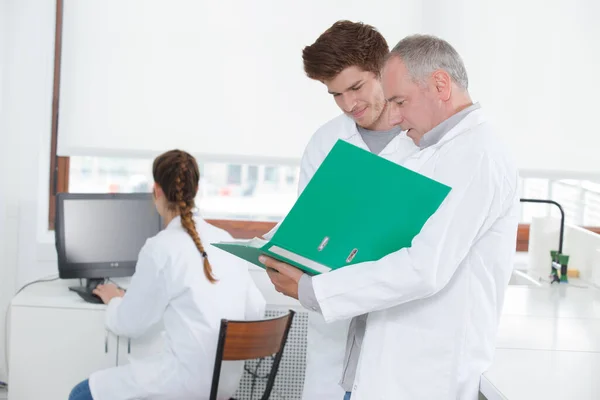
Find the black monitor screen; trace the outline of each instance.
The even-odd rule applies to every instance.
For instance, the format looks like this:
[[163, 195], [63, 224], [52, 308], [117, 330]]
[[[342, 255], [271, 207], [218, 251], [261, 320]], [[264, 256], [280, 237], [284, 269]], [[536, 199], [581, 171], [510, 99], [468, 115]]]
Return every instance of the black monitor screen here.
[[59, 263], [59, 273], [61, 277], [78, 278], [96, 278], [120, 276], [130, 276], [133, 272], [140, 250], [148, 238], [154, 236], [160, 231], [161, 223], [150, 194], [104, 194], [92, 195], [60, 194], [57, 198], [56, 230], [57, 247]]

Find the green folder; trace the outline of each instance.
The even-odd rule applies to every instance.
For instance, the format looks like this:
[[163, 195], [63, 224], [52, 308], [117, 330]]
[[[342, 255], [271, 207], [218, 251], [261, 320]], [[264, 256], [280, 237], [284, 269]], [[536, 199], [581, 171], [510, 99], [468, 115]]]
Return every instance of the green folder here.
[[244, 241], [213, 243], [213, 245], [263, 268], [257, 257], [263, 254], [295, 266], [312, 275], [323, 273], [357, 263], [377, 260], [402, 248], [408, 247], [431, 215], [435, 213], [450, 191], [450, 187], [424, 176], [342, 140], [338, 140], [295, 203], [270, 240], [256, 238]]

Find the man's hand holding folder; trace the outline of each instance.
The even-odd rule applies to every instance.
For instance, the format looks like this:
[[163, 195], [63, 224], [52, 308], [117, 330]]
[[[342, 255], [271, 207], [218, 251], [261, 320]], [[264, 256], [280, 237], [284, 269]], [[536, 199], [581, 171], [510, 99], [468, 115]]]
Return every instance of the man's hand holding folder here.
[[290, 265], [265, 256], [260, 256], [259, 261], [265, 265], [267, 273], [272, 283], [274, 284], [276, 291], [292, 298], [298, 299], [298, 288], [300, 280], [304, 272], [301, 270]]

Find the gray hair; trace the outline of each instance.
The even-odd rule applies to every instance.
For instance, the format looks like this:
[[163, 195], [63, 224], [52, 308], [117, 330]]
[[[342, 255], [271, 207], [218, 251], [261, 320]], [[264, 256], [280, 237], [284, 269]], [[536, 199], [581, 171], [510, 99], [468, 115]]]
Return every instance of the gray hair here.
[[468, 76], [463, 62], [457, 51], [446, 41], [435, 36], [418, 34], [406, 37], [399, 42], [391, 51], [388, 56], [388, 59], [395, 56], [400, 58], [415, 81], [422, 82], [433, 72], [440, 69], [446, 71], [457, 85], [464, 90], [468, 90]]

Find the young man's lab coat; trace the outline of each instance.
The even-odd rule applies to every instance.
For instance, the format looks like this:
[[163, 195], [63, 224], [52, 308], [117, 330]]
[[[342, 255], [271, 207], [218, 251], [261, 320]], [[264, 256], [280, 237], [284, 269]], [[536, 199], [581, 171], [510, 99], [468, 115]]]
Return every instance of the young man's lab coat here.
[[[310, 311], [307, 339], [307, 354], [304, 386], [302, 400], [316, 400], [325, 399], [342, 400], [345, 392], [340, 385], [343, 369], [350, 318], [326, 323], [321, 315]], [[298, 192], [301, 193], [337, 141], [341, 139], [369, 151], [358, 130], [355, 121], [346, 115], [342, 114], [325, 124], [313, 135], [304, 152], [301, 163]], [[383, 149], [379, 155], [389, 160], [400, 164], [409, 156], [415, 153], [419, 149], [414, 143], [403, 131], [397, 136]], [[376, 198], [371, 205], [366, 203], [365, 207], [377, 207]], [[272, 237], [277, 227], [270, 232], [264, 237]]]
[[[166, 228], [153, 238], [149, 239], [141, 250], [136, 269], [125, 297], [110, 300], [106, 312], [106, 324], [108, 329], [120, 336], [136, 338], [161, 322], [164, 326], [164, 351], [133, 361], [129, 364], [96, 372], [90, 376], [90, 387], [94, 400], [113, 400], [146, 398], [175, 399], [207, 399], [210, 393], [220, 324], [222, 318], [235, 320], [264, 318], [265, 301], [249, 274], [246, 263], [210, 245], [215, 242], [233, 240], [227, 232], [209, 224], [200, 218], [195, 218], [197, 228], [218, 282], [212, 285], [206, 278], [203, 271], [203, 258], [177, 216]], [[228, 399], [234, 395], [243, 372], [243, 362], [229, 362], [225, 361], [222, 368], [218, 399]]]
[[435, 144], [411, 156], [403, 165], [450, 186], [452, 190], [437, 212], [429, 219], [410, 247], [391, 254], [377, 261], [357, 264], [313, 277], [312, 284], [325, 321], [336, 323], [368, 312], [367, 324], [352, 394], [352, 400], [383, 400], [396, 399], [427, 400], [477, 400], [481, 374], [490, 366], [495, 348], [494, 344], [505, 291], [512, 271], [519, 214], [518, 170], [487, 122], [481, 109], [470, 113]]

